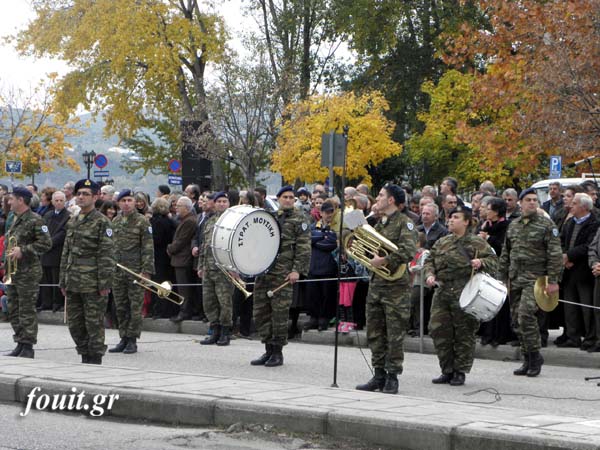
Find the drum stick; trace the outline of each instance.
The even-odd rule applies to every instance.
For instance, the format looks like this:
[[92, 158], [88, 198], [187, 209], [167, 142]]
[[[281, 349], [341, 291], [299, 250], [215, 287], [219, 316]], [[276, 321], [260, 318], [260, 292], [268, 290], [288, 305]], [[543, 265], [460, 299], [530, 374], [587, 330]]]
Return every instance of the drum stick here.
[[272, 298], [276, 292], [277, 292], [282, 289], [290, 283], [292, 281], [288, 280], [276, 288], [272, 290], [267, 291], [267, 297]]

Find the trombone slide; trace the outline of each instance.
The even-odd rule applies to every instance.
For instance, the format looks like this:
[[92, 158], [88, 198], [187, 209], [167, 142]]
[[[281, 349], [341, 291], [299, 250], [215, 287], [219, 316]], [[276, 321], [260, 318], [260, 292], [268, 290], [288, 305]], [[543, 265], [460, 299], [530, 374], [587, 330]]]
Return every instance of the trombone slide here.
[[249, 292], [246, 288], [246, 284], [241, 280], [237, 279], [230, 274], [224, 267], [219, 264], [216, 264], [217, 266], [224, 274], [230, 281], [233, 285], [243, 293], [245, 297], [245, 299], [248, 299], [251, 295], [252, 297], [252, 292]]
[[158, 297], [172, 302], [178, 305], [183, 305], [185, 298], [172, 290], [171, 284], [167, 281], [160, 283], [155, 282], [144, 277], [130, 269], [118, 263], [117, 262], [117, 267], [127, 272], [137, 278], [134, 283], [151, 292], [155, 293]]

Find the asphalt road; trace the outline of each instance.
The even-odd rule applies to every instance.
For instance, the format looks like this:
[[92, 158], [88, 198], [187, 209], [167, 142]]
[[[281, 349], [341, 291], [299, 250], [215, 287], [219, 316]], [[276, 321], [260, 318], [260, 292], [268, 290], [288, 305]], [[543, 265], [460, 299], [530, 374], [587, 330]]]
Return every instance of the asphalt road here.
[[[437, 400], [495, 404], [501, 406], [551, 414], [579, 416], [600, 419], [600, 388], [592, 381], [584, 381], [584, 377], [594, 375], [600, 376], [600, 358], [598, 370], [544, 365], [541, 376], [536, 378], [516, 377], [511, 373], [520, 363], [477, 359], [464, 387], [456, 387], [432, 385], [430, 379], [440, 374], [436, 356], [408, 352], [405, 356], [405, 371], [400, 378], [400, 395], [431, 398]], [[269, 381], [284, 381], [316, 386], [330, 386], [333, 379], [333, 347], [293, 342], [284, 348], [285, 365], [277, 368], [253, 367], [248, 362], [263, 352], [264, 348], [258, 341], [236, 340], [228, 347], [202, 346], [198, 344], [200, 336], [144, 332], [139, 343], [139, 353], [132, 355], [106, 353], [104, 365], [142, 368], [149, 370], [196, 373]], [[80, 361], [66, 327], [40, 324], [36, 358], [74, 363]], [[370, 379], [371, 373], [366, 361], [370, 359], [370, 351], [340, 346], [338, 364], [338, 385], [342, 388], [353, 389], [355, 385]], [[8, 323], [0, 323], [0, 349], [7, 352], [13, 348], [12, 331]], [[119, 341], [116, 330], [107, 330], [107, 344], [111, 346]]]

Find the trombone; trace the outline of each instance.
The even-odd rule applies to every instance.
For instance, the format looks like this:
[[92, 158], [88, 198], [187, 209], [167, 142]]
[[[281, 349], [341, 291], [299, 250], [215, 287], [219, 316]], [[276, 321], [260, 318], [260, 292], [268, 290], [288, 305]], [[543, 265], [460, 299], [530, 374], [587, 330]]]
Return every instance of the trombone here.
[[244, 295], [246, 300], [247, 299], [251, 296], [252, 296], [252, 292], [250, 292], [246, 289], [246, 285], [245, 282], [232, 276], [224, 267], [219, 264], [216, 264], [219, 269], [220, 269], [236, 288], [240, 290]]
[[172, 290], [172, 285], [167, 281], [160, 283], [155, 282], [146, 278], [126, 267], [117, 263], [117, 267], [138, 278], [134, 282], [134, 283], [151, 292], [155, 293], [158, 297], [172, 302], [178, 305], [183, 305], [185, 298]]
[[6, 267], [5, 278], [4, 284], [9, 285], [13, 284], [12, 277], [18, 270], [18, 260], [11, 257], [10, 254], [17, 245], [17, 240], [15, 236], [9, 236], [7, 244], [5, 251]]

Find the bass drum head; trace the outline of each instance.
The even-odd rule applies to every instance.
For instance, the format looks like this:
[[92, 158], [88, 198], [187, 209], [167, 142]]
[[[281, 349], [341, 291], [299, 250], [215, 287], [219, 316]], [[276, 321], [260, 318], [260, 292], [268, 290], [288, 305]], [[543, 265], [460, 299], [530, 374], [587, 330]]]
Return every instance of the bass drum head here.
[[257, 276], [268, 270], [274, 262], [279, 250], [280, 240], [280, 232], [279, 225], [274, 217], [263, 209], [252, 208], [237, 224], [231, 237], [229, 249], [231, 253], [230, 257], [237, 272], [244, 276]]

